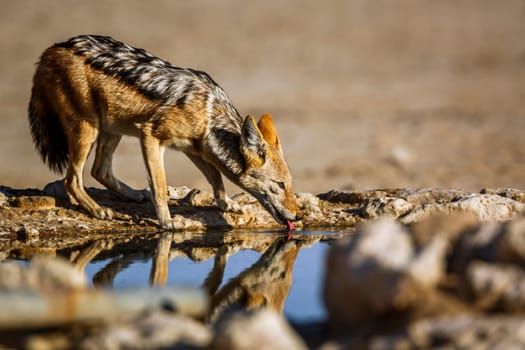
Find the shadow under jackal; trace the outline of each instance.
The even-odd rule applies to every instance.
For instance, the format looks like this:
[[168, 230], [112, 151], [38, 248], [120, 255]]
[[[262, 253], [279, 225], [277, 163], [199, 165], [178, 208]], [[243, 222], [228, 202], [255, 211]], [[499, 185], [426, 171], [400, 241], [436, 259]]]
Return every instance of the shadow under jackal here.
[[61, 173], [66, 172], [64, 181], [68, 197], [96, 218], [111, 219], [114, 215], [110, 209], [99, 206], [85, 191], [82, 177], [84, 165], [92, 147], [96, 142], [96, 153], [91, 175], [104, 186], [130, 200], [142, 202], [149, 194], [131, 188], [114, 177], [112, 170], [112, 156], [123, 135], [138, 136], [147, 172], [153, 201], [160, 224], [164, 228], [176, 228], [168, 210], [163, 154], [166, 147], [184, 152], [201, 171], [212, 186], [217, 206], [223, 210], [239, 210], [238, 205], [226, 196], [221, 173], [255, 197], [278, 222], [288, 224], [297, 219], [297, 209], [292, 190], [292, 179], [283, 155], [280, 141], [270, 115], [264, 114], [257, 123], [253, 116], [241, 117], [222, 88], [205, 72], [177, 67], [140, 49], [135, 48], [106, 36], [82, 35], [50, 47], [42, 54], [36, 70], [28, 112], [33, 141], [42, 158], [52, 170]]

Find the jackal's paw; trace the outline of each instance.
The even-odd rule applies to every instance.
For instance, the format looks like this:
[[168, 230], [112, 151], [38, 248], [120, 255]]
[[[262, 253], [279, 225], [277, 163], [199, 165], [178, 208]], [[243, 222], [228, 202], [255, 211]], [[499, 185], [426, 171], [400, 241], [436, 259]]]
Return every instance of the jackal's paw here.
[[216, 198], [215, 200], [218, 207], [221, 211], [237, 213], [238, 214], [242, 213], [242, 209], [240, 205], [239, 204], [228, 197], [224, 198], [226, 199], [222, 199]]
[[106, 220], [112, 220], [115, 215], [113, 211], [111, 209], [102, 207], [97, 209], [93, 212], [93, 216], [99, 219]]

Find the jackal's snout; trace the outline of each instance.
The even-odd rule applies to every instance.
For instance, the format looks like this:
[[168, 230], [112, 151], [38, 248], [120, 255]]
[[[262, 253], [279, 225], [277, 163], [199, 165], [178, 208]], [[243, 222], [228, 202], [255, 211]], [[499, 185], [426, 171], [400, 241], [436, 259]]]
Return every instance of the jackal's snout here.
[[299, 212], [298, 206], [294, 197], [293, 193], [290, 191], [286, 196], [284, 202], [283, 200], [283, 205], [290, 213], [293, 217], [288, 220], [292, 221], [297, 221], [301, 220], [301, 216]]

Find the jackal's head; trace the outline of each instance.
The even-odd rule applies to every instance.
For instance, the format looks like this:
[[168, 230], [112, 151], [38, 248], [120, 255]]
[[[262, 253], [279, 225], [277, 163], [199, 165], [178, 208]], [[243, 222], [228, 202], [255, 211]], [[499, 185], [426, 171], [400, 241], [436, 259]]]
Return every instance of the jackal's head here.
[[297, 208], [292, 189], [292, 178], [282, 152], [281, 144], [271, 116], [265, 113], [257, 124], [254, 118], [250, 115], [245, 118], [242, 128], [240, 150], [244, 158], [246, 166], [239, 178], [240, 185], [258, 200], [269, 213], [280, 223], [298, 220], [297, 213]]

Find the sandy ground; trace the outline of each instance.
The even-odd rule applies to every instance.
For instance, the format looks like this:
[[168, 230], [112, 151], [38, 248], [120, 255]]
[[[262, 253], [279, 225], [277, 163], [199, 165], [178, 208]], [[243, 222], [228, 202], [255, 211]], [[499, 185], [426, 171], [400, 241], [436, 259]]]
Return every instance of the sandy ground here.
[[[55, 1], [2, 1], [0, 5], [0, 116], [4, 126], [0, 130], [0, 184], [16, 187], [39, 187], [59, 177], [44, 166], [33, 149], [27, 123], [26, 110], [35, 62], [46, 47], [75, 35], [89, 33], [104, 34], [143, 48], [177, 65], [205, 70], [221, 84], [242, 114], [273, 113], [295, 181], [295, 192], [320, 192], [335, 188], [427, 187], [456, 188], [474, 191], [486, 187], [525, 187], [525, 4], [521, 1], [384, 1], [285, 1], [246, 2], [241, 0], [215, 1], [91, 1], [87, 2]], [[143, 188], [147, 183], [137, 140], [129, 139], [121, 143], [115, 159], [115, 172], [132, 186]], [[180, 154], [168, 151], [166, 158], [169, 185], [208, 188], [204, 177]]]

